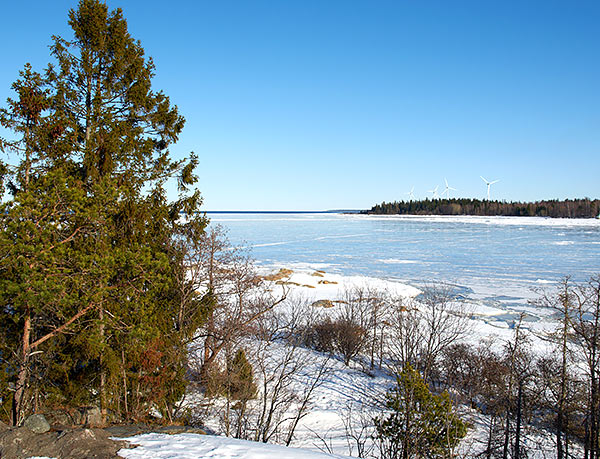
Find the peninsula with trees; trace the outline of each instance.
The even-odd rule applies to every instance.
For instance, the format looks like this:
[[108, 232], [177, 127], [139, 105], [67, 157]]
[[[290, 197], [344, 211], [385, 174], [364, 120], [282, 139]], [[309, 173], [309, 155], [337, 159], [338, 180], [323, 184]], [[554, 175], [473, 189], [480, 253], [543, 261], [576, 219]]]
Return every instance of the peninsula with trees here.
[[387, 202], [374, 205], [371, 209], [363, 211], [364, 214], [387, 215], [460, 215], [483, 216], [527, 216], [565, 218], [597, 218], [600, 213], [600, 200], [587, 198], [579, 199], [553, 200], [545, 200], [533, 202], [510, 202], [494, 200], [484, 200], [465, 198], [437, 199], [416, 200]]

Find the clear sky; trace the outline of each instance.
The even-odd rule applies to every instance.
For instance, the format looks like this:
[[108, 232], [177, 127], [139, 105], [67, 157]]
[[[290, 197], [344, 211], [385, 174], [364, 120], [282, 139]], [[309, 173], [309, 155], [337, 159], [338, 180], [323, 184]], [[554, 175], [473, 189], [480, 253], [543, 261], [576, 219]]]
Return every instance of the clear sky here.
[[[412, 1], [304, 0], [200, 1], [110, 0], [109, 7], [122, 7], [132, 35], [156, 62], [155, 89], [163, 89], [187, 120], [185, 131], [171, 153], [180, 158], [193, 150], [200, 156], [199, 183], [207, 210], [311, 210], [367, 208], [378, 202], [404, 199], [413, 185], [418, 199], [437, 185], [442, 192], [445, 178], [457, 191], [452, 195], [483, 198], [487, 189], [480, 176], [500, 182], [492, 186], [492, 198], [515, 200], [600, 196], [600, 1], [561, 1]], [[70, 37], [66, 13], [77, 1], [5, 2], [2, 7], [0, 86], [0, 104], [11, 94], [10, 85], [26, 61], [41, 71], [49, 59], [48, 47], [52, 34]]]

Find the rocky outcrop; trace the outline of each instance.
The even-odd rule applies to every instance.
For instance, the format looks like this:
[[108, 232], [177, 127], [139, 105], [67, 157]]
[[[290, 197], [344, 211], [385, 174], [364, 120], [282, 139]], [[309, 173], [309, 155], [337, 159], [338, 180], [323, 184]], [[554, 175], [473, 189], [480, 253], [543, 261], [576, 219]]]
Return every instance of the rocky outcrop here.
[[293, 273], [293, 270], [288, 269], [284, 268], [282, 268], [276, 273], [275, 273], [268, 275], [267, 275], [262, 278], [268, 281], [277, 281], [285, 278], [289, 278]]
[[127, 442], [111, 440], [111, 433], [101, 429], [72, 429], [61, 431], [50, 431], [38, 434], [26, 427], [8, 429], [0, 432], [0, 457], [8, 459], [22, 459], [41, 456], [65, 459], [78, 459], [82, 458], [99, 459], [108, 459], [117, 458], [117, 452], [121, 449], [129, 446]]
[[334, 303], [330, 300], [324, 299], [326, 300], [319, 300], [312, 303], [312, 306], [315, 307], [331, 308], [334, 307]]

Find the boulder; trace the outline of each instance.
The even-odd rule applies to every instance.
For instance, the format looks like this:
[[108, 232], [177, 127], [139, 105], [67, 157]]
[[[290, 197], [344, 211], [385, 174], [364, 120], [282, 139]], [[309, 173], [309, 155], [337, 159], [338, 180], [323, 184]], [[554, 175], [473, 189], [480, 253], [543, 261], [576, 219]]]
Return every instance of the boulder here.
[[81, 413], [77, 410], [55, 410], [53, 411], [45, 412], [44, 415], [53, 429], [61, 430], [67, 427], [72, 427], [84, 424], [83, 423], [83, 417]]
[[27, 428], [31, 431], [37, 434], [41, 434], [49, 431], [51, 427], [44, 415], [40, 414], [33, 414], [25, 419], [23, 426]]
[[334, 307], [333, 301], [325, 299], [327, 300], [319, 300], [312, 303], [312, 306], [315, 307], [331, 308]]
[[100, 427], [104, 424], [101, 413], [100, 408], [94, 406], [91, 407], [87, 407], [82, 409], [82, 413], [84, 421], [85, 426], [90, 427]]

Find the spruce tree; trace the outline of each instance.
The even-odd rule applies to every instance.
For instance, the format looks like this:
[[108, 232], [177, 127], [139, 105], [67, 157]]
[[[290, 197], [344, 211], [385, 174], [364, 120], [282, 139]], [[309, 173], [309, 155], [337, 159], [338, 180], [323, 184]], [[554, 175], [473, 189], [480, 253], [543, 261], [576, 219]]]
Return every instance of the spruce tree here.
[[[176, 142], [185, 122], [167, 96], [152, 89], [153, 61], [145, 58], [141, 44], [130, 36], [121, 9], [111, 11], [100, 0], [81, 0], [77, 9], [69, 11], [69, 23], [75, 36], [70, 40], [54, 37], [50, 52], [55, 61], [41, 76], [26, 66], [13, 88], [18, 95], [0, 113], [0, 123], [14, 132], [16, 139], [0, 141], [1, 150], [19, 156], [17, 165], [2, 164], [0, 171], [12, 197], [3, 206], [0, 222], [2, 327], [11, 335], [0, 352], [16, 387], [13, 403], [13, 423], [17, 424], [28, 409], [33, 346], [41, 352], [34, 354], [51, 379], [38, 388], [60, 404], [68, 404], [76, 391], [89, 403], [98, 403], [105, 415], [110, 410], [115, 418], [144, 417], [153, 407], [171, 413], [174, 403], [182, 393], [186, 340], [203, 316], [199, 312], [183, 331], [176, 321], [185, 280], [182, 250], [201, 235], [207, 220], [198, 212], [201, 201], [199, 192], [191, 189], [197, 179], [193, 172], [198, 160], [193, 153], [187, 161], [173, 161], [168, 148]], [[176, 179], [179, 196], [173, 203], [167, 199], [166, 183]], [[159, 401], [150, 381], [161, 381], [167, 389]], [[159, 374], [147, 364], [159, 362]], [[192, 296], [192, 300], [201, 312], [201, 302]], [[7, 358], [11, 354], [21, 356], [12, 360]]]

